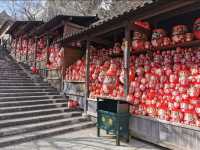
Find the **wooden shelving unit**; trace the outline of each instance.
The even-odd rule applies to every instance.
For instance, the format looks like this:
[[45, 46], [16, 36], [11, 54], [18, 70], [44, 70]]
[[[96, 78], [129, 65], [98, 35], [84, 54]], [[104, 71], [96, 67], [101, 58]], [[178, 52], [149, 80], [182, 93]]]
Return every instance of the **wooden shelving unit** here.
[[[186, 42], [173, 45], [166, 46], [162, 47], [155, 47], [148, 49], [143, 49], [137, 50], [130, 52], [130, 55], [138, 55], [143, 54], [150, 53], [158, 51], [163, 51], [176, 49], [178, 47], [185, 48], [189, 48], [196, 47], [200, 46], [200, 40], [193, 40], [195, 41]], [[110, 54], [109, 57], [115, 58], [119, 57], [123, 57], [125, 55], [122, 53], [118, 53], [120, 54]]]
[[178, 47], [185, 48], [189, 48], [196, 47], [200, 46], [200, 40], [193, 40], [195, 41], [186, 42], [173, 45], [171, 45], [163, 47], [155, 47], [148, 49], [143, 49], [132, 52], [131, 51], [131, 55], [135, 55], [142, 54], [149, 52], [161, 51], [172, 50], [177, 48]]

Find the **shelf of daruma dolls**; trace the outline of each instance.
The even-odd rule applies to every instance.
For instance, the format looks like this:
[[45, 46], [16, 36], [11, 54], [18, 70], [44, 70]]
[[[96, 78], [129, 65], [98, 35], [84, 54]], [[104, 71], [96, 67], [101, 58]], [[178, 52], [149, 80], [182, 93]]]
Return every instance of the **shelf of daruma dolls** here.
[[[200, 48], [200, 40], [193, 40], [195, 41], [191, 41], [177, 44], [167, 46], [157, 47], [153, 47], [149, 49], [141, 49], [133, 51], [130, 52], [130, 55], [136, 55], [145, 54], [149, 52], [149, 53], [157, 51], [161, 51], [172, 50], [176, 49], [177, 47], [184, 48], [188, 48], [197, 47], [199, 46]], [[122, 51], [122, 53], [114, 54], [109, 54], [109, 57], [115, 58], [119, 57], [123, 57], [124, 56], [123, 53]]]
[[200, 46], [200, 40], [196, 40], [192, 41], [181, 43], [176, 44], [167, 46], [157, 47], [153, 47], [149, 49], [145, 49], [137, 50], [131, 52], [131, 55], [135, 55], [144, 54], [150, 52], [160, 51], [173, 50], [179, 47], [182, 48], [191, 48]]

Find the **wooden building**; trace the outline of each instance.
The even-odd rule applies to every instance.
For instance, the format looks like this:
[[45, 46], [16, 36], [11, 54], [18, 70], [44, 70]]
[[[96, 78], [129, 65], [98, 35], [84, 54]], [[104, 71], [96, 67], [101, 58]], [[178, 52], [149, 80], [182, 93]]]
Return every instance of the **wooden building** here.
[[[35, 36], [36, 40], [44, 39], [45, 43], [41, 49], [39, 49], [36, 42], [35, 56], [38, 51], [44, 52], [44, 59], [41, 59], [43, 66], [34, 58], [36, 65], [40, 71], [40, 74], [55, 86], [62, 91], [71, 99], [79, 101], [80, 105], [88, 115], [95, 117], [96, 115], [96, 99], [91, 96], [91, 90], [90, 86], [93, 81], [93, 78], [90, 71], [93, 58], [92, 50], [98, 53], [103, 53], [105, 48], [106, 50], [114, 49], [117, 43], [123, 43], [123, 52], [117, 53], [107, 53], [101, 57], [105, 56], [106, 60], [110, 61], [116, 58], [121, 61], [121, 68], [116, 69], [123, 71], [124, 75], [123, 80], [120, 84], [123, 89], [120, 89], [121, 94], [112, 96], [108, 94], [103, 95], [99, 94], [96, 97], [120, 101], [128, 101], [130, 81], [129, 75], [131, 68], [131, 63], [130, 59], [133, 57], [135, 58], [147, 56], [153, 61], [155, 53], [160, 53], [164, 51], [169, 51], [179, 48], [194, 48], [198, 49], [200, 45], [200, 41], [198, 39], [186, 42], [171, 44], [166, 46], [143, 48], [145, 49], [132, 50], [132, 39], [135, 31], [147, 35], [149, 41], [152, 31], [139, 25], [136, 22], [141, 20], [150, 24], [152, 29], [164, 28], [170, 36], [172, 27], [179, 24], [183, 24], [187, 26], [190, 34], [192, 31], [194, 22], [200, 15], [199, 11], [200, 7], [200, 2], [197, 0], [173, 0], [175, 1], [167, 0], [166, 1], [158, 0], [145, 5], [102, 21], [97, 21], [97, 17], [63, 16], [58, 16], [46, 23], [40, 26], [33, 31], [31, 35]], [[134, 137], [162, 146], [173, 149], [177, 149], [198, 150], [200, 144], [199, 140], [200, 133], [199, 127], [184, 124], [165, 120], [147, 115], [138, 115], [133, 113], [130, 118], [129, 130]], [[62, 68], [52, 68], [48, 69], [46, 65], [48, 63], [50, 54], [48, 50], [56, 44], [60, 47], [64, 47], [64, 58]], [[76, 79], [65, 79], [67, 69], [75, 64], [82, 65], [84, 64], [84, 80]], [[17, 24], [10, 28], [9, 32], [17, 37], [14, 33], [17, 29]], [[56, 70], [60, 76], [55, 77], [49, 76], [49, 75]], [[133, 64], [135, 68], [134, 73], [137, 78], [137, 66]], [[135, 104], [129, 101], [133, 109]], [[96, 61], [101, 58], [95, 57]], [[79, 69], [75, 71], [83, 71]], [[80, 63], [80, 59], [83, 61]]]

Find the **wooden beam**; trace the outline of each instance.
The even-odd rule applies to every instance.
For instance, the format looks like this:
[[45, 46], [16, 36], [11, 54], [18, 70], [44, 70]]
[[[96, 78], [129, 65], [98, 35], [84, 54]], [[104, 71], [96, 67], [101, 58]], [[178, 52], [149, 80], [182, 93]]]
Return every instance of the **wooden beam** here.
[[101, 38], [93, 37], [95, 38], [90, 38], [90, 41], [92, 41], [98, 44], [101, 44], [107, 46], [111, 46], [114, 44], [112, 42], [108, 40], [104, 40]]
[[63, 22], [61, 23], [53, 28], [52, 28], [48, 31], [46, 31], [50, 33], [62, 27], [63, 25], [64, 27], [64, 23]]
[[111, 32], [117, 30], [121, 28], [124, 28], [125, 27], [125, 23], [123, 22], [122, 22], [119, 24], [115, 24], [115, 22], [111, 23], [110, 23], [105, 26], [97, 27], [96, 32], [95, 30], [92, 32], [90, 37], [93, 37], [91, 38], [95, 37], [100, 36], [109, 32]]
[[[120, 24], [116, 25], [115, 26], [115, 22], [111, 23], [113, 24], [108, 24], [105, 26], [101, 26], [100, 28], [96, 27], [99, 28], [94, 30], [90, 29], [92, 30], [90, 34], [90, 35], [89, 37], [87, 33], [81, 34], [81, 37], [78, 33], [76, 36], [70, 37], [66, 39], [64, 39], [64, 42], [69, 42], [74, 41], [78, 39], [80, 41], [89, 40], [95, 37], [96, 39], [96, 37], [104, 34], [118, 29], [121, 28], [125, 27], [125, 24], [121, 22]], [[60, 40], [56, 42], [61, 42]]]
[[65, 21], [64, 26], [65, 24], [70, 26], [73, 27], [81, 29], [84, 29], [86, 27], [82, 26], [81, 26], [77, 24], [67, 21]]
[[151, 22], [154, 22], [155, 24], [161, 21], [166, 20], [173, 17], [184, 14], [185, 13], [186, 13], [198, 10], [200, 9], [200, 3], [196, 3], [194, 6], [194, 4], [188, 5], [182, 8], [178, 9], [176, 9], [172, 11], [167, 12], [167, 16], [166, 13], [162, 14], [152, 18], [153, 19], [148, 20]]
[[178, 10], [189, 5], [193, 5], [194, 6], [197, 1], [198, 0], [184, 0], [186, 1], [180, 0], [176, 0], [171, 2], [170, 2], [166, 4], [166, 3], [163, 5], [157, 6], [159, 5], [152, 6], [155, 7], [150, 9], [149, 7], [139, 9], [134, 12], [138, 15], [134, 15], [128, 16], [126, 17], [130, 19], [131, 20], [143, 20], [158, 16], [159, 15], [168, 13], [175, 10], [179, 11]]

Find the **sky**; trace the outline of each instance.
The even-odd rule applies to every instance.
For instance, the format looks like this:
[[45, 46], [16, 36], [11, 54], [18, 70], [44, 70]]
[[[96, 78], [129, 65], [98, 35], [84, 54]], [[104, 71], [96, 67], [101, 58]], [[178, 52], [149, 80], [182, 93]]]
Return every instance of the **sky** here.
[[7, 10], [8, 12], [7, 8], [7, 4], [8, 5], [6, 1], [8, 0], [0, 0], [0, 11]]

